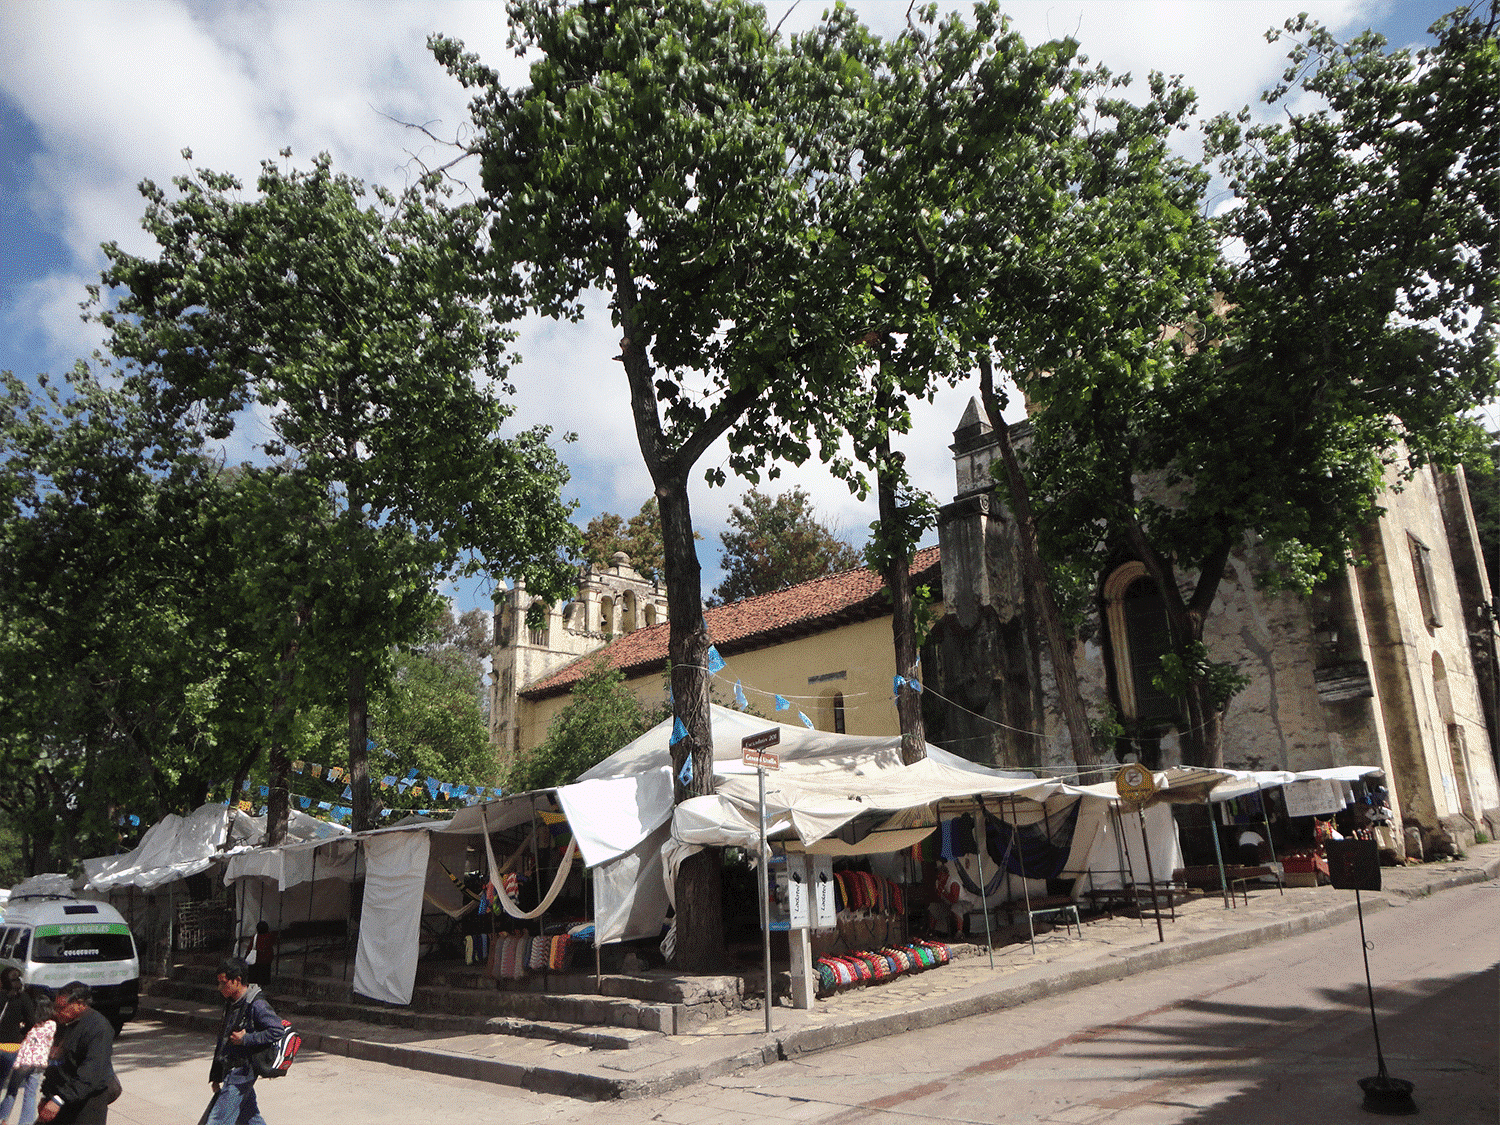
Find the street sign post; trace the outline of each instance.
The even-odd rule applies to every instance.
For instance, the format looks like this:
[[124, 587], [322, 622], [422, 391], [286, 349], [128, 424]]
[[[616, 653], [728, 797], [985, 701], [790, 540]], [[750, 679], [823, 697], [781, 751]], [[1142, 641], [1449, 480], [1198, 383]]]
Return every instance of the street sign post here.
[[1115, 779], [1117, 791], [1122, 800], [1135, 803], [1143, 845], [1151, 894], [1160, 942], [1165, 942], [1160, 911], [1159, 891], [1155, 882], [1149, 843], [1144, 820], [1144, 803], [1154, 796], [1157, 788], [1152, 771], [1139, 763], [1128, 763], [1119, 770]]
[[757, 769], [759, 797], [759, 839], [760, 851], [759, 874], [759, 894], [762, 920], [765, 985], [765, 1029], [768, 1034], [772, 1029], [771, 1008], [774, 1000], [770, 950], [769, 857], [766, 834], [765, 769], [779, 769], [779, 758], [764, 748], [779, 744], [780, 738], [779, 727], [742, 737], [742, 762]]

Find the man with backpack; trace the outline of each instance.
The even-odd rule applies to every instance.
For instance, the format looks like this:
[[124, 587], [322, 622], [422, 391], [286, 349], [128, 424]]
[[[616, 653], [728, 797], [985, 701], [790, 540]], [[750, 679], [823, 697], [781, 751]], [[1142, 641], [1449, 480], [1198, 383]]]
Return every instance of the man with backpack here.
[[210, 1076], [214, 1091], [214, 1099], [204, 1120], [207, 1125], [267, 1125], [260, 1114], [254, 1089], [257, 1073], [251, 1055], [284, 1037], [285, 1026], [266, 1000], [258, 985], [248, 983], [249, 967], [241, 957], [227, 957], [220, 962], [217, 974], [217, 985], [226, 1002], [224, 1018], [216, 1045]]

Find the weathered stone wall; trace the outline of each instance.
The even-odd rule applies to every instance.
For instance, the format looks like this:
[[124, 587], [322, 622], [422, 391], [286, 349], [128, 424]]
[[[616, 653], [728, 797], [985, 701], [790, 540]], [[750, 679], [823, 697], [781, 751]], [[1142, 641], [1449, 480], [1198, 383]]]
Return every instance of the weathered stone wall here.
[[[1382, 500], [1386, 513], [1366, 530], [1358, 547], [1359, 563], [1308, 596], [1268, 592], [1256, 583], [1269, 561], [1250, 543], [1227, 564], [1204, 636], [1212, 658], [1233, 664], [1251, 680], [1225, 710], [1224, 755], [1229, 767], [1298, 771], [1344, 765], [1379, 766], [1388, 778], [1393, 811], [1413, 828], [1421, 851], [1451, 850], [1500, 825], [1500, 794], [1486, 693], [1495, 691], [1487, 670], [1495, 661], [1495, 626], [1483, 609], [1490, 601], [1467, 499], [1455, 480], [1425, 469], [1397, 490], [1392, 479]], [[1039, 640], [1029, 592], [1022, 587], [1013, 526], [994, 489], [985, 487], [994, 453], [993, 437], [972, 404], [954, 436], [957, 499], [940, 514], [946, 617], [934, 630], [923, 656], [928, 678], [971, 715], [928, 701], [928, 738], [972, 759], [1010, 766], [1070, 767], [1074, 756], [1059, 712], [1050, 658]], [[1092, 717], [1107, 714], [1112, 706], [1108, 639], [1099, 607], [1083, 629], [1074, 655], [1085, 701]], [[1169, 732], [1159, 743], [1160, 764], [1181, 762], [1177, 736]]]

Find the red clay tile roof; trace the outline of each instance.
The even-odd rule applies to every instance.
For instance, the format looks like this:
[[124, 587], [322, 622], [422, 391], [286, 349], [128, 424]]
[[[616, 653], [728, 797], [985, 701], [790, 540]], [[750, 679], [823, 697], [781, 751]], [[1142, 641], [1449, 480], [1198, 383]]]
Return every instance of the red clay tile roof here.
[[[722, 655], [762, 648], [795, 637], [810, 634], [889, 613], [889, 597], [883, 593], [883, 579], [866, 567], [818, 578], [778, 591], [704, 610], [709, 638]], [[518, 693], [526, 698], [540, 699], [568, 692], [602, 655], [608, 666], [634, 676], [665, 668], [668, 654], [669, 623], [663, 623], [623, 635], [601, 649], [576, 660]], [[931, 547], [917, 552], [910, 567], [914, 583], [940, 587], [939, 547]]]

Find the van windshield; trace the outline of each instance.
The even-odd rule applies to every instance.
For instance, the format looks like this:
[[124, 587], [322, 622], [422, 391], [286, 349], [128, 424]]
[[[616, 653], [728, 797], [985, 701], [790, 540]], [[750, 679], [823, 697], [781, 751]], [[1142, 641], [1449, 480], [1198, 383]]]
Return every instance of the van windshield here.
[[38, 933], [36, 937], [31, 960], [38, 963], [65, 963], [79, 961], [109, 961], [128, 960], [136, 955], [129, 933], [101, 933], [46, 935]]

